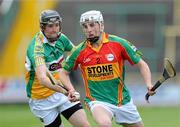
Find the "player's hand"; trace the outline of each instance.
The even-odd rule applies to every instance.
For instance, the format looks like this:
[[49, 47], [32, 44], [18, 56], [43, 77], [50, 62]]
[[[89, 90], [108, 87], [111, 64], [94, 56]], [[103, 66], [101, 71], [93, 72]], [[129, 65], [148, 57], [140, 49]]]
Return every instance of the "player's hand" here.
[[148, 85], [150, 86], [147, 86], [148, 94], [151, 96], [153, 96], [156, 92], [152, 90], [151, 90], [153, 86], [152, 85]]
[[68, 99], [72, 102], [79, 101], [80, 99], [80, 94], [74, 90], [70, 90], [68, 91], [69, 95], [68, 93]]

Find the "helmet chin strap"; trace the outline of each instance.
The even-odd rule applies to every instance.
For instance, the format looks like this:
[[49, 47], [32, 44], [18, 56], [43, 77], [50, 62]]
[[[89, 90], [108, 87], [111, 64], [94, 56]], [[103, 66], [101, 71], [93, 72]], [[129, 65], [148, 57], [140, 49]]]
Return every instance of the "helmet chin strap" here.
[[100, 38], [101, 34], [102, 36], [103, 31], [100, 31], [100, 35], [98, 36], [93, 37], [91, 38], [87, 38], [88, 42], [89, 40], [91, 45], [97, 43]]
[[57, 37], [53, 38], [48, 37], [44, 34], [49, 42], [53, 42], [57, 41], [61, 34], [61, 32], [59, 32], [58, 34], [57, 32]]
[[[53, 42], [57, 41], [60, 36], [61, 36], [62, 28], [60, 27], [58, 34], [57, 32], [57, 37], [53, 38], [47, 37], [44, 32], [45, 26], [46, 25], [41, 24], [41, 26], [40, 27], [42, 32], [49, 42]], [[59, 26], [61, 26], [61, 22], [59, 22]]]
[[100, 37], [104, 31], [104, 29], [100, 22], [98, 22], [100, 27], [100, 34], [101, 35], [90, 38], [87, 38], [88, 42], [89, 40], [91, 45], [97, 42], [98, 42], [98, 41]]
[[87, 38], [88, 42], [89, 40], [91, 45], [95, 43], [99, 40], [99, 36], [96, 36], [92, 38]]

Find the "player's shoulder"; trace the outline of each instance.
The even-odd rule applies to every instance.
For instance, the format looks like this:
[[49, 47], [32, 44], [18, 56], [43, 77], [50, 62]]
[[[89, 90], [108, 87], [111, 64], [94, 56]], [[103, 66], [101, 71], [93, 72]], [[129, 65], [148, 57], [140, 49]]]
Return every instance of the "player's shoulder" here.
[[29, 48], [34, 46], [37, 38], [38, 33], [36, 33], [29, 42], [28, 47]]
[[110, 41], [120, 43], [120, 44], [129, 43], [128, 40], [125, 39], [121, 37], [115, 35], [109, 34], [109, 39]]
[[131, 49], [135, 52], [136, 52], [137, 55], [142, 56], [142, 53], [138, 50], [134, 44], [127, 40], [123, 38], [119, 37], [115, 35], [109, 35], [109, 40], [113, 42], [118, 43], [126, 49], [131, 50]]
[[81, 50], [85, 48], [86, 46], [86, 41], [83, 41], [81, 42], [76, 46], [77, 50]]
[[43, 46], [44, 37], [41, 32], [38, 32], [38, 34], [37, 32], [31, 40], [29, 44], [28, 48], [31, 48], [39, 46]]
[[62, 32], [59, 38], [59, 40], [64, 41], [66, 41], [70, 39], [64, 34]]
[[79, 52], [85, 49], [86, 45], [86, 43], [87, 42], [83, 41], [81, 42], [75, 47], [75, 51], [78, 52]]
[[57, 44], [61, 44], [59, 45], [63, 44], [64, 45], [73, 44], [71, 41], [65, 34], [61, 33], [61, 34], [58, 40], [57, 39]]
[[129, 41], [128, 40], [121, 37], [119, 37], [115, 35], [109, 35], [109, 39], [111, 43], [112, 42], [118, 43], [124, 47], [131, 47], [133, 44]]

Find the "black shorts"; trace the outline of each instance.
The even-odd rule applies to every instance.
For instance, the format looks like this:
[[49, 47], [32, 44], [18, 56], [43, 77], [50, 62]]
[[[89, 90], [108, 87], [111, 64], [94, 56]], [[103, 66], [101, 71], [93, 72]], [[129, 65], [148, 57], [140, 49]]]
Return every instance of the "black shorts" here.
[[76, 111], [77, 111], [81, 109], [83, 109], [82, 104], [80, 103], [75, 104], [77, 105], [72, 106], [72, 107], [67, 109], [60, 113], [68, 120]]

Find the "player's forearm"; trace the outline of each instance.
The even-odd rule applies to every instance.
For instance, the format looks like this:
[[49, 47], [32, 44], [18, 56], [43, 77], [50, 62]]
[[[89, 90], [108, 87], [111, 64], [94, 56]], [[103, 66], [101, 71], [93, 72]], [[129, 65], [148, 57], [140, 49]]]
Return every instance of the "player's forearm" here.
[[62, 83], [69, 91], [74, 91], [75, 90], [71, 82], [69, 77], [69, 73], [63, 69], [60, 69], [59, 74], [61, 76], [59, 76]]
[[39, 80], [42, 85], [48, 88], [57, 92], [64, 93], [63, 89], [59, 86], [57, 85], [52, 84], [49, 78], [45, 77], [47, 78], [41, 79]]
[[46, 66], [45, 65], [41, 65], [41, 66], [36, 67], [35, 72], [36, 70], [36, 73], [39, 83], [48, 88], [57, 92], [62, 92], [62, 88], [57, 85], [52, 85], [51, 81], [50, 80], [46, 75]]
[[140, 72], [148, 88], [151, 88], [152, 87], [151, 78], [151, 72], [146, 62], [141, 59], [139, 63], [138, 62], [138, 66], [140, 70]]

